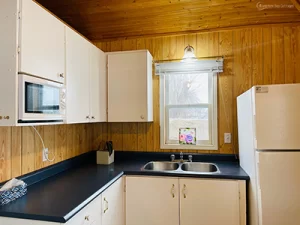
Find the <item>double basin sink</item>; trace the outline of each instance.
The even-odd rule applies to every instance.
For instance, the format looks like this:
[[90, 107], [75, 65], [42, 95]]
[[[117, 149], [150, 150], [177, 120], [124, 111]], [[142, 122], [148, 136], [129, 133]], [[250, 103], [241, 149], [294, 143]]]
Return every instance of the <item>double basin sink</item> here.
[[167, 172], [186, 173], [208, 174], [220, 173], [220, 171], [216, 165], [212, 163], [194, 162], [166, 162], [154, 161], [146, 164], [141, 170], [148, 171]]

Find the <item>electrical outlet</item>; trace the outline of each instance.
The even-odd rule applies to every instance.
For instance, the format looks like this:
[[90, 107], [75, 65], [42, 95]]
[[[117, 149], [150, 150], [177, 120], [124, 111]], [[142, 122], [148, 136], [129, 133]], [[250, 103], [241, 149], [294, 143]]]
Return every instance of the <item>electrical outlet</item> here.
[[224, 143], [229, 143], [227, 144], [231, 143], [231, 133], [224, 133]]
[[43, 149], [43, 162], [47, 161], [48, 155], [48, 148], [44, 148], [46, 149]]

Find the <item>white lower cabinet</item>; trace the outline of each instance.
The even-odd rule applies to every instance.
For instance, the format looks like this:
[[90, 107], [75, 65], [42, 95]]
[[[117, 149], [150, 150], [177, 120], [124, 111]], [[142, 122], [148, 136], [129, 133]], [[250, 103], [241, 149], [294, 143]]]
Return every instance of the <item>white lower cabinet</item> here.
[[102, 225], [101, 215], [102, 205], [102, 195], [100, 195], [79, 212], [66, 223], [66, 225]]
[[126, 176], [126, 225], [179, 225], [246, 225], [246, 216], [245, 181], [231, 180], [207, 179], [183, 178], [142, 177]]
[[235, 180], [220, 180], [214, 179], [210, 180], [204, 179], [179, 179], [181, 193], [180, 206], [180, 225], [194, 225], [198, 224], [211, 225], [216, 225], [220, 224], [225, 225], [240, 225], [240, 213], [239, 186], [239, 182]]
[[102, 193], [102, 225], [124, 225], [125, 223], [125, 217], [124, 200], [125, 196], [124, 195], [124, 179], [120, 178], [106, 190]]
[[146, 177], [134, 177], [130, 176], [126, 178], [126, 225], [179, 225], [179, 199], [178, 178], [168, 178]]

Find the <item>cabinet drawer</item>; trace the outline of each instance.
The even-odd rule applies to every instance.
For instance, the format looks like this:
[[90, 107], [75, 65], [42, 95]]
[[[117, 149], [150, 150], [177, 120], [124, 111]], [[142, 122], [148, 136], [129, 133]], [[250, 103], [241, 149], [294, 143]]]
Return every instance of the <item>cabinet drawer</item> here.
[[101, 225], [101, 195], [99, 196], [80, 211], [72, 218], [65, 224], [68, 225]]

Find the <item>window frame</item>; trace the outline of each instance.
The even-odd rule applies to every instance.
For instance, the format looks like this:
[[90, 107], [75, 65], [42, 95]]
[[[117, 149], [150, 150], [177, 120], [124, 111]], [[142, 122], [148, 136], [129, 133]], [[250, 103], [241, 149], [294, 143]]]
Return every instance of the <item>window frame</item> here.
[[[212, 87], [209, 87], [209, 101], [212, 104], [206, 103], [202, 103], [193, 105], [196, 107], [201, 107], [205, 106], [209, 111], [209, 117], [211, 114], [212, 118], [209, 121], [209, 125], [210, 131], [209, 135], [212, 139], [208, 141], [203, 141], [198, 144], [198, 140], [196, 145], [181, 145], [177, 143], [167, 143], [168, 128], [167, 130], [169, 120], [167, 115], [167, 109], [184, 107], [184, 105], [172, 105], [166, 106], [165, 102], [166, 100], [166, 86], [165, 75], [160, 75], [160, 149], [175, 149], [198, 150], [218, 150], [218, 111], [217, 113], [218, 105], [217, 107], [218, 90], [217, 92], [218, 73], [214, 72], [202, 72], [209, 74], [209, 85]], [[201, 74], [198, 71], [197, 74]], [[172, 76], [172, 74], [169, 75]]]

